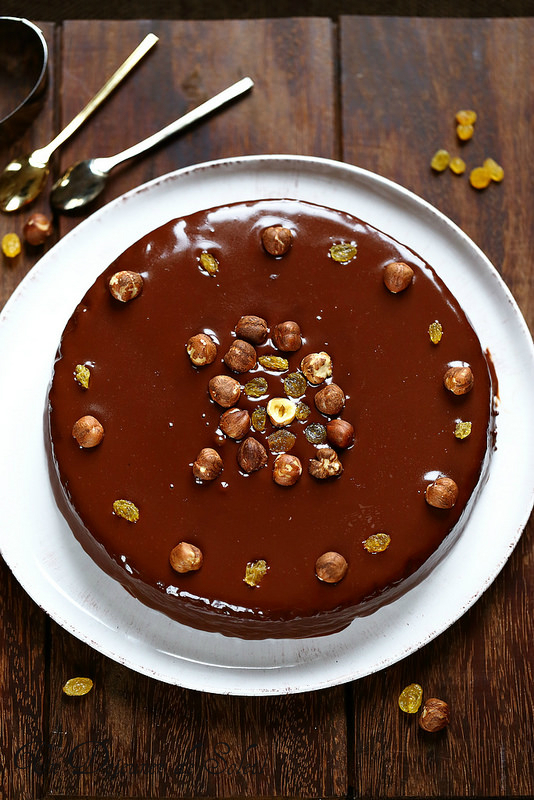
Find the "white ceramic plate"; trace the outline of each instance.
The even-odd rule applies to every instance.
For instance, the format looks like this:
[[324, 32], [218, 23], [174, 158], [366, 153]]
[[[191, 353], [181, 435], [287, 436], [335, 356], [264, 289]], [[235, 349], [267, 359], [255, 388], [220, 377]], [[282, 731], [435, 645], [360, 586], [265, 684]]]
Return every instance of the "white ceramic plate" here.
[[[97, 211], [47, 253], [18, 288], [0, 318], [0, 417], [3, 421], [2, 454], [0, 468], [1, 552], [17, 579], [36, 602], [64, 628], [104, 654], [133, 669], [169, 683], [210, 692], [249, 695], [310, 691], [361, 677], [388, 666], [421, 647], [457, 620], [481, 595], [505, 564], [527, 521], [533, 502], [534, 448], [534, 350], [528, 329], [508, 290], [484, 255], [450, 220], [406, 190], [369, 172], [333, 161], [291, 156], [259, 156], [206, 163], [172, 173], [138, 188]], [[190, 630], [141, 605], [95, 566], [74, 538], [55, 505], [49, 484], [43, 437], [43, 414], [52, 364], [61, 333], [76, 304], [101, 271], [132, 242], [169, 219], [224, 203], [272, 197], [298, 198], [347, 211], [367, 221], [408, 245], [431, 263], [466, 309], [484, 347], [491, 352], [499, 380], [498, 444], [490, 471], [466, 530], [431, 575], [402, 598], [335, 635], [316, 639], [248, 642]]]

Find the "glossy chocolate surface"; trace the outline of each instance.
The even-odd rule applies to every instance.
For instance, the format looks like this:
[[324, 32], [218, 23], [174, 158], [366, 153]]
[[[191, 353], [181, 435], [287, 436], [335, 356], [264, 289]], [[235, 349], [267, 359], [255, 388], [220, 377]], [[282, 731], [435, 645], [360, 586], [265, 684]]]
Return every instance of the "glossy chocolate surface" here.
[[[101, 275], [78, 306], [64, 331], [49, 396], [51, 474], [58, 502], [79, 541], [96, 562], [141, 601], [188, 625], [246, 638], [314, 636], [334, 632], [410, 587], [455, 538], [465, 523], [489, 447], [492, 424], [490, 373], [478, 339], [458, 304], [424, 260], [383, 233], [346, 214], [291, 200], [268, 200], [214, 209], [169, 223], [134, 244]], [[215, 374], [232, 374], [221, 359], [234, 339], [236, 322], [245, 314], [261, 315], [271, 327], [285, 319], [299, 322], [304, 340], [300, 351], [289, 355], [289, 373], [297, 370], [304, 354], [326, 350], [333, 359], [332, 381], [342, 387], [347, 400], [340, 416], [355, 425], [355, 445], [339, 454], [345, 470], [339, 478], [319, 482], [306, 470], [316, 448], [303, 436], [307, 424], [328, 421], [314, 407], [315, 388], [309, 385], [304, 399], [313, 411], [307, 422], [294, 421], [289, 428], [297, 437], [292, 451], [303, 463], [302, 479], [292, 487], [279, 487], [272, 479], [273, 454], [263, 470], [244, 476], [236, 461], [238, 443], [223, 436], [218, 426], [222, 410], [208, 397], [207, 384]], [[145, 280], [142, 295], [124, 305], [111, 297], [107, 285], [111, 275], [122, 268], [140, 272]], [[426, 486], [439, 475], [451, 476], [459, 486], [459, 502], [450, 510], [432, 509], [423, 498]], [[200, 332], [210, 333], [218, 342], [217, 360], [207, 367], [193, 367], [184, 349], [189, 337]], [[103, 443], [91, 450], [80, 449], [70, 434], [75, 421], [86, 413], [95, 416], [106, 429]], [[170, 568], [169, 552], [182, 539], [199, 547], [205, 557], [201, 569], [181, 576]], [[196, 483], [190, 466], [203, 447], [214, 447], [222, 457], [225, 469], [214, 482]], [[339, 584], [326, 584], [315, 577], [315, 559], [333, 549], [348, 559], [348, 573]], [[260, 374], [268, 380], [268, 395], [253, 401], [242, 394], [239, 406], [251, 410], [275, 396], [284, 396], [283, 374], [257, 366], [250, 374], [234, 375], [242, 385]], [[275, 259], [261, 245], [261, 231], [270, 224], [283, 224], [293, 231], [293, 244], [288, 254]], [[441, 378], [449, 366], [466, 363], [472, 367], [476, 384], [470, 393], [458, 398], [445, 389]], [[416, 272], [409, 288], [394, 296], [382, 283], [384, 265], [402, 259]], [[243, 582], [247, 562], [265, 559], [269, 569], [257, 588]], [[139, 507], [140, 519], [132, 524], [112, 513], [114, 500], [129, 499]], [[332, 244], [355, 241], [358, 255], [348, 263], [338, 263], [328, 254]], [[386, 552], [371, 554], [361, 544], [375, 532], [388, 532], [392, 542]], [[77, 363], [91, 367], [90, 387], [84, 391], [73, 378]], [[199, 257], [206, 250], [220, 261], [213, 277], [200, 268]], [[472, 434], [462, 441], [453, 436], [457, 420], [472, 421]], [[444, 331], [440, 344], [431, 343], [427, 326], [438, 319]], [[278, 353], [269, 339], [257, 348], [258, 355]], [[265, 434], [250, 432], [264, 444], [273, 427], [268, 423]]]

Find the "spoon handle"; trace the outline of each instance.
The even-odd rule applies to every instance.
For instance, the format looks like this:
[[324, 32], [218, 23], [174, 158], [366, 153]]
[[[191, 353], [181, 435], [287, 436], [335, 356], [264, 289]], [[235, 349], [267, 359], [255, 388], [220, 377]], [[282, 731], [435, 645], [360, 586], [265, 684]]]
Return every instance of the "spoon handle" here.
[[124, 161], [140, 154], [160, 143], [168, 137], [201, 119], [235, 98], [250, 90], [254, 84], [250, 77], [245, 77], [195, 108], [149, 137], [114, 156], [93, 159], [96, 167], [106, 172]]
[[150, 33], [143, 40], [89, 102], [53, 140], [50, 144], [39, 150], [47, 162], [55, 150], [69, 138], [86, 120], [108, 96], [156, 43], [159, 39], [155, 34]]

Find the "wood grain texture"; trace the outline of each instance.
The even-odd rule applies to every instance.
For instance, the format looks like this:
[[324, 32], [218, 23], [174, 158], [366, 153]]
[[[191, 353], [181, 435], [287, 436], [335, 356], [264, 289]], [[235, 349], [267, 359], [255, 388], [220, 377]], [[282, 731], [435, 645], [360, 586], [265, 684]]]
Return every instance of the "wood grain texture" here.
[[[534, 330], [534, 293], [530, 255], [534, 242], [534, 217], [531, 182], [526, 167], [530, 162], [534, 95], [530, 81], [524, 79], [534, 69], [534, 59], [530, 45], [534, 29], [534, 20], [495, 20], [491, 21], [390, 19], [386, 27], [376, 18], [343, 18], [341, 24], [343, 158], [393, 180], [419, 194], [452, 218], [486, 253], [504, 277], [530, 325]], [[534, 577], [531, 550], [533, 528], [532, 521], [501, 575], [467, 615], [427, 647], [392, 668], [354, 684], [355, 732], [354, 770], [357, 796], [384, 797], [457, 797], [532, 796], [534, 792], [532, 730], [534, 698], [532, 685], [533, 625], [531, 588]], [[419, 731], [416, 718], [398, 711], [397, 698], [404, 685], [414, 682], [422, 684], [426, 696], [440, 696], [451, 705], [452, 723], [446, 731], [432, 736]], [[428, 163], [439, 146], [461, 155], [471, 168], [490, 155], [505, 166], [504, 182], [479, 192], [470, 187], [466, 175], [433, 174]], [[475, 108], [479, 115], [473, 139], [463, 146], [456, 140], [454, 115], [458, 108]]]

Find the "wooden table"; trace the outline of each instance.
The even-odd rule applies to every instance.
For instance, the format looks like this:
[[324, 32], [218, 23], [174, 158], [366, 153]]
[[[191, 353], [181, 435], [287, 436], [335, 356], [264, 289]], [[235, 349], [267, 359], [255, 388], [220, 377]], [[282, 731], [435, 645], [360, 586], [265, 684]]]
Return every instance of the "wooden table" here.
[[[31, 601], [3, 564], [0, 593], [2, 645], [0, 655], [2, 797], [13, 799], [52, 797], [144, 798], [161, 797], [525, 797], [534, 795], [533, 706], [534, 619], [531, 594], [534, 577], [531, 523], [499, 577], [462, 619], [419, 652], [377, 674], [347, 685], [309, 694], [246, 699], [205, 694], [161, 684], [115, 664], [62, 630]], [[413, 190], [451, 217], [482, 248], [501, 273], [531, 326], [534, 322], [534, 205], [532, 168], [534, 19], [480, 20], [343, 17], [336, 22], [320, 18], [201, 22], [70, 22], [42, 25], [52, 53], [47, 105], [22, 141], [0, 152], [1, 167], [14, 155], [44, 145], [68, 122], [149, 30], [161, 36], [157, 48], [63, 150], [54, 164], [54, 175], [82, 157], [114, 154], [156, 130], [196, 104], [247, 73], [257, 82], [253, 94], [145, 157], [118, 169], [96, 207], [140, 183], [176, 168], [212, 158], [259, 153], [293, 153], [335, 158], [368, 168]], [[432, 736], [419, 732], [415, 718], [398, 711], [398, 691], [413, 680], [451, 704], [452, 720], [446, 732]], [[462, 154], [471, 168], [490, 155], [505, 166], [505, 180], [479, 192], [470, 187], [466, 176], [432, 173], [428, 163], [438, 146]], [[42, 248], [26, 248], [13, 263], [0, 258], [2, 304], [40, 256], [84, 217], [57, 218], [54, 237]], [[473, 140], [462, 147], [455, 138], [454, 112], [472, 106], [480, 113]], [[96, 685], [87, 697], [72, 703], [60, 691], [66, 677], [90, 674]], [[21, 229], [30, 212], [0, 216], [0, 234]], [[30, 209], [49, 212], [46, 193]]]

